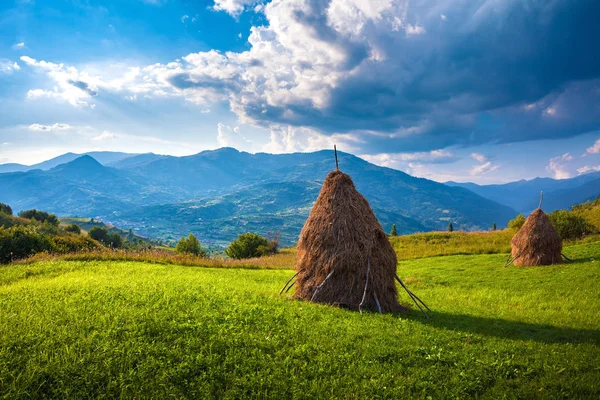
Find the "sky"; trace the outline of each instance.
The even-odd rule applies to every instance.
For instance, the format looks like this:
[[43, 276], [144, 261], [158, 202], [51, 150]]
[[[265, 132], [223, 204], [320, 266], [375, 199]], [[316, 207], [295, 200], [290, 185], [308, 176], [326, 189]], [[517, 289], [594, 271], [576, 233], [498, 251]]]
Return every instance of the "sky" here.
[[33, 164], [67, 152], [110, 151], [187, 155], [226, 146], [249, 152], [283, 153], [338, 148], [374, 163], [437, 181], [468, 181], [483, 184], [508, 182], [540, 176], [562, 179], [600, 170], [600, 57], [598, 51], [600, 2], [593, 0], [133, 0], [1, 0], [0, 5], [0, 163]]

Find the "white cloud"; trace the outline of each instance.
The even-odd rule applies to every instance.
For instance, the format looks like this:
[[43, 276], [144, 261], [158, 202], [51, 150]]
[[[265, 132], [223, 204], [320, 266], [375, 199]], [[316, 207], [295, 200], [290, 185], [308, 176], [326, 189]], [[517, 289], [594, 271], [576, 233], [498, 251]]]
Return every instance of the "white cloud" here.
[[481, 153], [472, 152], [470, 156], [481, 164], [472, 168], [468, 173], [472, 176], [479, 176], [484, 175], [490, 172], [496, 171], [499, 167], [498, 165], [494, 165], [491, 161], [489, 161], [488, 157]]
[[470, 175], [475, 176], [484, 175], [490, 172], [497, 170], [499, 167], [498, 165], [493, 165], [491, 161], [488, 161], [483, 164], [472, 168], [470, 171]]
[[259, 3], [260, 0], [214, 0], [214, 4], [213, 8], [218, 11], [224, 11], [229, 14], [235, 17], [239, 16], [244, 10], [246, 6], [250, 6]]
[[563, 155], [551, 158], [547, 167], [546, 168], [547, 171], [552, 172], [555, 179], [566, 179], [572, 177], [571, 173], [567, 170], [567, 166], [565, 164], [573, 160], [573, 157], [568, 153], [563, 154]]
[[25, 48], [25, 44], [24, 42], [20, 42], [15, 44], [11, 47], [15, 50], [20, 50]]
[[217, 127], [218, 131], [217, 140], [220, 147], [233, 147], [239, 150], [252, 151], [253, 147], [253, 143], [241, 134], [238, 126], [232, 128], [229, 126], [219, 123]]
[[584, 155], [584, 156], [590, 154], [600, 154], [600, 139], [598, 139], [591, 147], [587, 148], [586, 152]]
[[98, 95], [98, 87], [102, 81], [100, 77], [89, 75], [88, 73], [78, 71], [75, 67], [43, 61], [38, 61], [28, 56], [22, 56], [20, 60], [32, 67], [42, 71], [53, 81], [54, 85], [51, 90], [39, 89], [32, 89], [28, 91], [27, 97], [31, 99], [44, 98], [52, 98], [66, 101], [76, 107], [86, 107], [95, 108], [95, 103], [88, 103], [89, 100]]
[[544, 110], [544, 114], [550, 116], [555, 116], [557, 111], [556, 108], [557, 107], [551, 106]]
[[442, 20], [446, 20], [447, 18], [448, 17], [444, 14], [440, 14], [441, 21]]
[[458, 160], [458, 157], [452, 152], [445, 150], [434, 150], [427, 152], [401, 153], [384, 153], [373, 155], [361, 155], [362, 158], [377, 165], [388, 167], [405, 171], [411, 169], [410, 164], [416, 165], [417, 163], [422, 166], [425, 164], [441, 164], [450, 163]]
[[29, 129], [35, 131], [59, 131], [71, 129], [71, 126], [67, 124], [60, 123], [56, 123], [52, 125], [48, 125], [38, 124], [37, 123], [29, 126]]
[[181, 22], [184, 23], [185, 23], [186, 19], [187, 19], [191, 18], [187, 15], [183, 15], [181, 18]]
[[407, 24], [405, 30], [406, 30], [406, 34], [410, 36], [411, 35], [418, 35], [426, 33], [426, 31], [424, 27], [416, 25]]
[[18, 71], [22, 68], [15, 62], [13, 62], [7, 59], [0, 59], [0, 74], [4, 73], [5, 74], [11, 74], [16, 71]]
[[476, 152], [472, 153], [471, 152], [471, 157], [477, 161], [481, 163], [484, 163], [488, 161], [487, 157], [484, 155], [480, 153], [474, 153]]
[[600, 165], [597, 165], [593, 166], [585, 166], [577, 169], [577, 171], [579, 175], [584, 174], [590, 172], [596, 171], [600, 171]]
[[106, 130], [101, 134], [93, 138], [92, 139], [92, 140], [97, 141], [102, 141], [107, 140], [114, 139], [118, 136], [114, 133]]

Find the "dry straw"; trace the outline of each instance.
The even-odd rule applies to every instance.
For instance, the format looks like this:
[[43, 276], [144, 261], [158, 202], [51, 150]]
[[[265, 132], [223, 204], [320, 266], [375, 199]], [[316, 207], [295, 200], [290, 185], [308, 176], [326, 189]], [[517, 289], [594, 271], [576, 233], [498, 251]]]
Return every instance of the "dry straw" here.
[[339, 306], [351, 309], [369, 309], [381, 312], [395, 312], [404, 309], [398, 302], [398, 295], [395, 283], [397, 259], [395, 253], [387, 237], [367, 201], [356, 189], [350, 177], [336, 169], [327, 176], [317, 200], [302, 230], [298, 244], [297, 281], [296, 298]]
[[562, 240], [556, 231], [547, 215], [539, 207], [529, 215], [529, 216], [522, 227], [512, 239], [511, 244], [512, 247], [511, 256], [507, 265], [512, 261], [516, 266], [528, 266], [549, 265], [561, 263]]

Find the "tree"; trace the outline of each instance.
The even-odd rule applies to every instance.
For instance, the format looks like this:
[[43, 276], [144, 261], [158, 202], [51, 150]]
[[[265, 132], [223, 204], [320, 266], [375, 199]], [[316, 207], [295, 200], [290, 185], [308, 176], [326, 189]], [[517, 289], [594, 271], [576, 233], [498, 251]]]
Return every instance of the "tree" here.
[[100, 242], [106, 246], [113, 248], [114, 249], [123, 247], [123, 241], [120, 235], [116, 233], [110, 234], [106, 228], [98, 227], [93, 227], [88, 233], [89, 237]]
[[492, 228], [493, 231], [496, 231], [497, 229], [496, 223], [494, 221]]
[[274, 249], [272, 243], [262, 236], [249, 232], [244, 234], [240, 234], [237, 239], [233, 241], [225, 251], [228, 256], [235, 259], [251, 258], [276, 253], [276, 246]]
[[511, 229], [515, 229], [517, 230], [521, 228], [524, 224], [526, 220], [525, 216], [522, 214], [518, 214], [515, 219], [512, 220], [508, 222], [508, 228]]
[[559, 235], [562, 239], [580, 239], [586, 236], [597, 232], [596, 228], [582, 217], [568, 210], [556, 210], [547, 215]]
[[397, 236], [396, 224], [392, 224], [390, 235], [391, 236]]
[[12, 209], [9, 205], [4, 203], [0, 203], [0, 212], [9, 215], [13, 215], [13, 213]]
[[94, 227], [89, 230], [88, 235], [89, 237], [102, 243], [106, 244], [110, 241], [109, 238], [108, 231], [104, 228], [98, 227]]
[[203, 257], [206, 256], [206, 252], [202, 248], [200, 243], [196, 236], [190, 233], [187, 238], [183, 237], [180, 239], [176, 246], [176, 252], [183, 254], [191, 254]]
[[448, 226], [448, 230], [449, 232], [453, 232], [453, 224], [451, 221]]
[[81, 229], [78, 225], [74, 224], [72, 224], [67, 226], [63, 229], [67, 232], [69, 232], [74, 233], [79, 235], [81, 233]]
[[53, 225], [58, 226], [59, 224], [59, 220], [56, 215], [41, 211], [34, 209], [19, 212], [18, 216], [23, 218], [30, 219], [34, 219], [40, 222], [47, 222]]

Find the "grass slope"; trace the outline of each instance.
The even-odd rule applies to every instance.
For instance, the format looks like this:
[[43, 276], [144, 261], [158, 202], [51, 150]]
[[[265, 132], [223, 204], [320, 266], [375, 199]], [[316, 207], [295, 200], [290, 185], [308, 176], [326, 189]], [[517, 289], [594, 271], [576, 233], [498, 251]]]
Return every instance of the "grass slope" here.
[[201, 268], [128, 262], [47, 261], [0, 268], [0, 396], [8, 398], [86, 398], [90, 397], [163, 398], [251, 397], [290, 398], [452, 398], [456, 397], [513, 398], [597, 398], [600, 394], [600, 263], [600, 243], [566, 247], [565, 252], [578, 261], [570, 264], [539, 268], [502, 268], [506, 255], [449, 256], [400, 261], [399, 274], [434, 311], [428, 321], [415, 309], [401, 315], [360, 314], [327, 306], [287, 300], [276, 294], [292, 271]]

